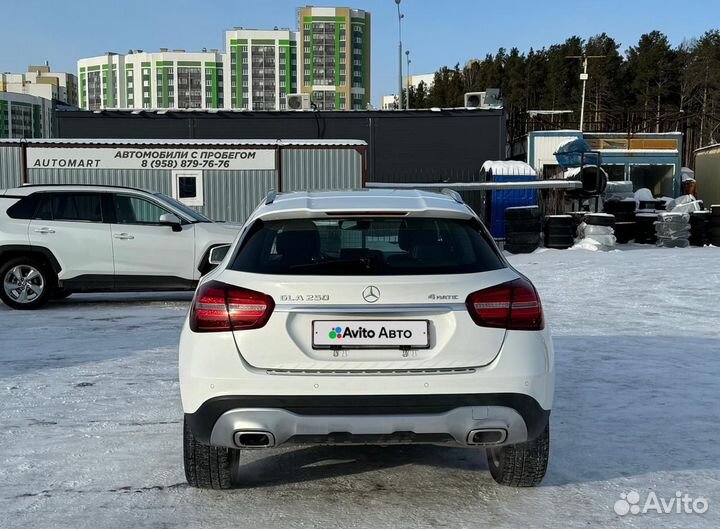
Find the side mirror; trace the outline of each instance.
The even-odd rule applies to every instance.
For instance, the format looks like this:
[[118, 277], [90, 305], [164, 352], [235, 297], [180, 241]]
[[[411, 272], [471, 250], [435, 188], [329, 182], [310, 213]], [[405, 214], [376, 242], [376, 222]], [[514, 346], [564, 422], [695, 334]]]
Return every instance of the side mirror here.
[[171, 213], [166, 213], [161, 215], [159, 221], [161, 225], [166, 225], [170, 226], [174, 232], [178, 232], [182, 230], [181, 224], [181, 220], [175, 215]]
[[231, 247], [228, 243], [227, 245], [216, 246], [210, 250], [209, 256], [208, 260], [210, 265], [216, 266], [222, 263]]

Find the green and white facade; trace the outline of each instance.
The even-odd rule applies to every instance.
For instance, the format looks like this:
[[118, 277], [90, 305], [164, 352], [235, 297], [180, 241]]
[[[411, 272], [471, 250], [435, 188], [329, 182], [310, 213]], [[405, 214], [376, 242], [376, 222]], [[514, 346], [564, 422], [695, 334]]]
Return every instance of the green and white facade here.
[[299, 16], [301, 56], [301, 66], [302, 92], [311, 94], [313, 101], [320, 110], [351, 110], [366, 109], [370, 101], [370, 78], [371, 18], [369, 12], [347, 8], [305, 7], [298, 10]]
[[8, 92], [0, 92], [0, 139], [37, 138], [52, 137], [52, 101], [38, 96]]
[[298, 33], [288, 30], [254, 30], [237, 29], [226, 32], [225, 70], [230, 83], [225, 83], [224, 100], [229, 103], [228, 108], [260, 111], [265, 110], [282, 110], [287, 108], [287, 94], [298, 93], [297, 78], [298, 52], [297, 47]]
[[195, 52], [161, 50], [156, 53], [137, 51], [124, 55], [112, 53], [78, 61], [79, 107], [90, 110], [119, 108], [130, 109], [205, 109], [280, 110], [287, 108], [287, 94], [309, 93], [318, 109], [327, 110], [365, 109], [370, 101], [370, 14], [364, 11], [346, 8], [325, 8], [305, 7], [299, 9], [299, 32], [286, 29], [263, 30], [236, 28], [225, 33], [225, 54], [215, 50]]
[[123, 55], [111, 53], [99, 57], [83, 59], [78, 62], [79, 80], [79, 107], [91, 110], [116, 108], [177, 109], [195, 109], [224, 108], [223, 90], [224, 74], [223, 55], [217, 52], [193, 52], [160, 50], [157, 54], [139, 51]]

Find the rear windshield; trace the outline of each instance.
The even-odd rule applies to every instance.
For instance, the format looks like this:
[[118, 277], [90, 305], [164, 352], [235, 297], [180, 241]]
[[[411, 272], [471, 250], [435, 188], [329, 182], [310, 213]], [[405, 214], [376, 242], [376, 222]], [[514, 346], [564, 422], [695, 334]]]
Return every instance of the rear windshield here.
[[473, 273], [501, 269], [504, 265], [487, 240], [470, 221], [426, 218], [374, 218], [299, 219], [268, 221], [258, 221], [254, 224], [230, 268], [238, 271], [266, 274], [301, 275], [414, 275]]

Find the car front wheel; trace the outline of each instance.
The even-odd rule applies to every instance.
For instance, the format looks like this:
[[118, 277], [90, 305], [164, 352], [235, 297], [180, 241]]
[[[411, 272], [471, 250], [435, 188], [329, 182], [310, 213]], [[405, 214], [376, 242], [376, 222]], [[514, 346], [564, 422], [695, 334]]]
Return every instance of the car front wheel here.
[[21, 257], [10, 260], [0, 268], [0, 277], [2, 284], [0, 291], [0, 297], [5, 304], [12, 308], [22, 310], [32, 310], [42, 307], [50, 297], [53, 285], [52, 274], [42, 262], [32, 258]]

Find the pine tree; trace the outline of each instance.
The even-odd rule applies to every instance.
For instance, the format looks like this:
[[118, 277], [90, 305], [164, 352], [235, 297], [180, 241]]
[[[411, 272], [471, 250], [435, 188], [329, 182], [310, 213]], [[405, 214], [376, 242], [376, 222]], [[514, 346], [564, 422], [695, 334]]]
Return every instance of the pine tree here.
[[618, 128], [611, 113], [615, 109], [624, 107], [623, 72], [623, 59], [618, 50], [620, 44], [603, 32], [588, 39], [584, 51], [587, 56], [604, 57], [590, 60], [588, 66], [589, 79], [587, 84], [586, 103], [586, 113], [589, 126], [586, 130], [603, 130], [608, 122], [612, 123], [612, 129]]
[[461, 70], [458, 63], [454, 68], [443, 67], [436, 72], [432, 88], [421, 85], [409, 92], [412, 108], [462, 106], [464, 93], [485, 91], [489, 88], [500, 88], [509, 117], [508, 130], [514, 137], [527, 131], [528, 119], [525, 113], [529, 110], [573, 110], [572, 118], [537, 118], [538, 126], [560, 127], [576, 126], [578, 122], [581, 92], [581, 60], [567, 58], [584, 54], [604, 57], [589, 61], [586, 100], [586, 125], [596, 131], [657, 131], [680, 130], [685, 132], [686, 163], [691, 162], [693, 150], [710, 142], [720, 141], [720, 30], [710, 30], [699, 38], [685, 41], [674, 49], [663, 32], [654, 31], [641, 36], [637, 44], [628, 48], [624, 56], [619, 51], [621, 45], [605, 32], [589, 38], [585, 44], [579, 36], [570, 37], [562, 43], [538, 50], [530, 49], [527, 55], [516, 49], [499, 48], [495, 54], [487, 53], [483, 59], [472, 59]]
[[[627, 66], [630, 79], [630, 85], [635, 96], [635, 107], [643, 111], [638, 117], [638, 121], [642, 122], [646, 130], [653, 128], [648, 126], [651, 122], [655, 121], [655, 130], [659, 132], [660, 128], [662, 105], [668, 93], [671, 78], [675, 73], [672, 68], [674, 63], [674, 54], [668, 39], [664, 34], [657, 30], [647, 34], [642, 35], [637, 46], [629, 48], [627, 55]], [[655, 113], [654, 120], [651, 116], [651, 111]]]

